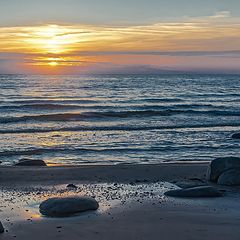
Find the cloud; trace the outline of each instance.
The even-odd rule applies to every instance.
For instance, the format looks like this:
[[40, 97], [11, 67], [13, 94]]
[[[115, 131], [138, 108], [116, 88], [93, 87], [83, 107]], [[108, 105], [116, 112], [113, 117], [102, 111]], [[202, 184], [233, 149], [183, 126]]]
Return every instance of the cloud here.
[[[121, 56], [125, 56], [131, 58], [137, 58], [138, 56], [142, 58], [146, 58], [146, 56], [153, 57], [174, 57], [172, 58], [183, 57], [187, 58], [189, 57], [202, 58], [200, 57], [219, 58], [240, 58], [240, 50], [231, 50], [227, 51], [84, 51], [76, 52], [68, 54], [69, 53], [63, 54], [39, 54], [3, 53], [0, 52], [0, 61], [15, 61], [31, 63], [38, 63], [45, 64], [51, 61], [56, 61], [62, 65], [67, 64], [72, 64], [77, 65], [85, 63], [88, 64], [93, 64], [99, 62], [110, 62], [105, 60], [107, 56], [108, 60], [110, 58], [116, 58]], [[99, 60], [102, 59], [102, 61]]]
[[[97, 25], [93, 26], [77, 24], [73, 25], [55, 25], [12, 27], [0, 27], [0, 56], [1, 62], [21, 64], [26, 67], [30, 65], [39, 66], [37, 65], [46, 66], [50, 63], [56, 62], [63, 67], [96, 67], [97, 64], [116, 68], [117, 65], [122, 66], [125, 62], [130, 65], [143, 66], [179, 67], [179, 65], [185, 66], [185, 61], [189, 65], [194, 61], [201, 66], [206, 66], [205, 63], [210, 64], [210, 59], [225, 59], [227, 69], [236, 64], [231, 60], [235, 58], [237, 62], [240, 57], [240, 19], [232, 17], [230, 12], [226, 11], [221, 11], [211, 16], [207, 16], [199, 18], [186, 18], [176, 22], [161, 22], [153, 24], [135, 26], [105, 26]], [[222, 63], [218, 66], [223, 67]], [[217, 67], [216, 62], [214, 67]]]
[[231, 12], [229, 11], [219, 11], [221, 12], [217, 12], [215, 15], [211, 16], [209, 17], [213, 19], [230, 18], [231, 16]]
[[220, 56], [231, 57], [240, 57], [240, 50], [229, 50], [227, 51], [83, 51], [77, 52], [70, 54], [65, 54], [65, 56], [99, 56], [118, 55], [141, 55], [166, 56], [186, 56], [184, 57], [193, 56], [209, 56], [216, 57]]
[[235, 19], [231, 17], [229, 12], [223, 11], [211, 16], [199, 18], [189, 18], [176, 22], [162, 22], [149, 25], [115, 27], [103, 26], [69, 25], [60, 26], [58, 25], [34, 26], [0, 28], [0, 50], [8, 52], [43, 53], [73, 53], [79, 51], [113, 51], [134, 51], [138, 52], [149, 51], [155, 52], [164, 51], [214, 51], [238, 49], [240, 37], [240, 19]]

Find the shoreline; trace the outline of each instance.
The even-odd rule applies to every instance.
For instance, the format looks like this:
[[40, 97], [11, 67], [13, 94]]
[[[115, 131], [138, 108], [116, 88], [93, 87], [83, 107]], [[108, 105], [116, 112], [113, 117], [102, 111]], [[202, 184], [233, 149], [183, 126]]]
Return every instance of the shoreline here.
[[39, 167], [33, 166], [29, 167], [17, 166], [0, 166], [0, 178], [1, 186], [8, 186], [12, 184], [16, 185], [20, 185], [23, 183], [29, 185], [39, 183], [64, 183], [69, 181], [82, 182], [112, 182], [125, 183], [137, 180], [151, 183], [159, 181], [164, 181], [181, 180], [187, 178], [196, 178], [203, 179], [207, 168], [208, 163], [162, 163], [160, 164], [130, 164], [108, 165], [97, 165], [55, 166]]
[[[239, 222], [240, 209], [239, 192], [233, 189], [222, 187], [226, 192], [223, 197], [215, 198], [180, 199], [164, 196], [165, 192], [172, 189], [178, 189], [177, 182], [188, 182], [205, 181], [205, 175], [208, 163], [165, 163], [153, 165], [145, 165], [65, 166], [37, 167], [0, 166], [0, 181], [1, 193], [0, 208], [1, 216], [0, 220], [7, 231], [0, 236], [4, 240], [18, 239], [23, 240], [41, 240], [42, 238], [54, 240], [59, 239], [110, 240], [114, 239], [141, 240], [154, 240], [160, 238], [164, 240], [182, 240], [191, 239], [195, 240], [210, 239], [226, 240], [224, 239], [238, 240], [240, 235]], [[94, 196], [99, 203], [100, 207], [97, 211], [84, 213], [76, 216], [65, 218], [51, 218], [42, 216], [38, 210], [39, 204], [50, 197], [80, 195]], [[66, 187], [69, 183], [77, 185], [77, 189], [70, 189]]]

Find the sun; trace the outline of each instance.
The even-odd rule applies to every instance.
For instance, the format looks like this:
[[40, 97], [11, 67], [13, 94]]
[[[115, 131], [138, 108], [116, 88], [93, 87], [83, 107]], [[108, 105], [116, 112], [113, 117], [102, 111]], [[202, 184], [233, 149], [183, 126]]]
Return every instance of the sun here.
[[56, 62], [49, 62], [48, 65], [51, 66], [57, 66], [59, 64]]
[[[80, 65], [84, 60], [77, 58], [74, 54], [72, 55], [76, 48], [79, 44], [79, 42], [83, 41], [82, 33], [85, 34], [83, 30], [76, 29], [72, 27], [68, 26], [54, 25], [45, 25], [43, 26], [32, 27], [30, 32], [28, 29], [28, 34], [26, 35], [24, 40], [28, 47], [34, 55], [34, 59], [28, 63], [29, 65], [36, 66], [55, 67], [59, 67], [56, 69], [61, 69], [67, 66]], [[79, 36], [81, 32], [81, 37]]]

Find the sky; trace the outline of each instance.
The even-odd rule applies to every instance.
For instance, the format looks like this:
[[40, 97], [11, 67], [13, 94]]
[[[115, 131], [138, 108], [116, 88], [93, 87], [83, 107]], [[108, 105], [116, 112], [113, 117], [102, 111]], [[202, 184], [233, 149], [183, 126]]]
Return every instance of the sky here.
[[59, 74], [112, 73], [152, 73], [164, 71], [182, 71], [240, 73], [240, 0], [167, 0], [123, 0], [119, 1], [113, 0], [43, 0], [39, 1], [27, 0], [0, 0], [0, 73]]

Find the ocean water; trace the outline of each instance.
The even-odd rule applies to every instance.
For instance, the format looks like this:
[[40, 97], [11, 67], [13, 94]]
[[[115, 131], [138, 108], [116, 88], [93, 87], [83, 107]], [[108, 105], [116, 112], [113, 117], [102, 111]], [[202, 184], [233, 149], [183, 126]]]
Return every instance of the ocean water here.
[[231, 139], [231, 134], [240, 131], [240, 75], [213, 75], [181, 74], [179, 75], [129, 75], [93, 76], [48, 76], [26, 75], [0, 75], [0, 161], [4, 164], [11, 164], [23, 158], [42, 159], [49, 163], [70, 164], [88, 164], [153, 163], [183, 161], [208, 161], [219, 156], [239, 156], [240, 141]]

